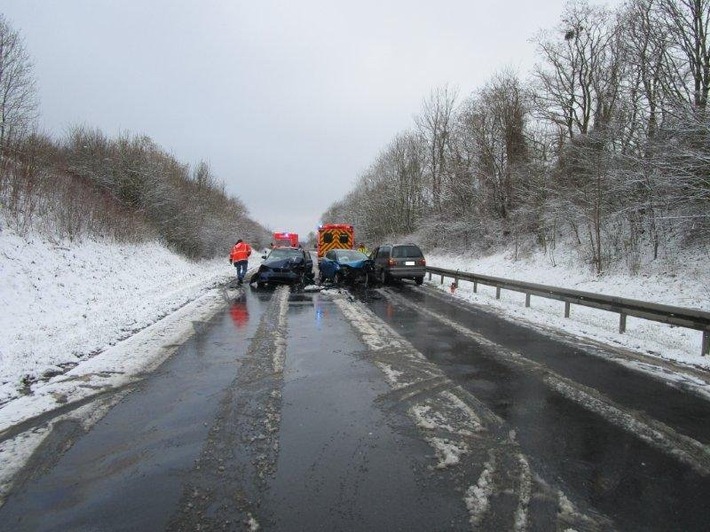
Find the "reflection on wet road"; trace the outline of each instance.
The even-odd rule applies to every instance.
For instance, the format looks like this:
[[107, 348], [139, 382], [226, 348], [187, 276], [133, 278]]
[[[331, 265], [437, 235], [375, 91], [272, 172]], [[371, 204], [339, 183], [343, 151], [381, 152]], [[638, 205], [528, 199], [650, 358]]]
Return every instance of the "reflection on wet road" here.
[[592, 355], [580, 348], [463, 305], [453, 305], [442, 296], [430, 291], [395, 287], [383, 291], [384, 297], [371, 299], [368, 306], [456, 382], [487, 405], [516, 432], [517, 439], [533, 466], [549, 482], [559, 483], [574, 500], [582, 501], [611, 518], [620, 529], [666, 530], [672, 529], [703, 530], [710, 528], [710, 514], [696, 511], [710, 494], [708, 434], [709, 406], [707, 401], [663, 384], [645, 375]]
[[14, 487], [0, 513], [0, 530], [122, 529], [141, 530], [610, 530], [708, 530], [710, 518], [702, 509], [710, 493], [710, 409], [707, 401], [602, 357], [598, 347], [544, 335], [450, 300], [446, 294], [408, 283], [352, 294], [337, 288], [319, 291], [231, 289], [225, 307], [154, 374], [144, 380], [85, 435], [80, 421], [61, 424]]

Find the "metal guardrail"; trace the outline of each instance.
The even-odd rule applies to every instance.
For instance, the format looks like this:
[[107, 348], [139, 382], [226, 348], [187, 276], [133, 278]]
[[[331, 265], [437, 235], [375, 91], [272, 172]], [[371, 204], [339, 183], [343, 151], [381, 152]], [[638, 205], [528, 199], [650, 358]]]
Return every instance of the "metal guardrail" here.
[[440, 275], [442, 285], [445, 277], [452, 278], [457, 286], [460, 280], [472, 282], [474, 292], [477, 292], [478, 284], [496, 287], [496, 299], [500, 299], [501, 290], [505, 289], [525, 293], [525, 306], [529, 308], [532, 295], [565, 302], [565, 317], [569, 318], [571, 304], [596, 308], [620, 314], [619, 332], [624, 333], [626, 329], [626, 317], [630, 316], [669, 324], [681, 327], [702, 331], [702, 341], [701, 356], [710, 355], [710, 312], [687, 308], [652, 303], [630, 299], [518, 281], [428, 266], [426, 270], [431, 281], [433, 274]]

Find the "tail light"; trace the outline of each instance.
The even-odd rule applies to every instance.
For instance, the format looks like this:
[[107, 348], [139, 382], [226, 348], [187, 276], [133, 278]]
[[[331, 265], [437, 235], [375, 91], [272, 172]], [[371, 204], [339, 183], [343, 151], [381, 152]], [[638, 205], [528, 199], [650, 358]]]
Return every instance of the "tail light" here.
[[424, 266], [426, 266], [426, 260], [423, 258], [419, 260], [419, 265]]
[[387, 260], [387, 265], [391, 267], [396, 265], [396, 263], [395, 259], [391, 258]]

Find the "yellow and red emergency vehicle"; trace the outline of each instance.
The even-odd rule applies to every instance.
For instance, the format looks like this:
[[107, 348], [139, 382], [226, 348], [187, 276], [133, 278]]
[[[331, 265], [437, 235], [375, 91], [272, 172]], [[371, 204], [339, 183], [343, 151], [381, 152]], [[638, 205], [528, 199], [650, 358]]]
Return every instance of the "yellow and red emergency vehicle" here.
[[350, 224], [324, 224], [318, 227], [317, 256], [319, 260], [331, 249], [353, 249], [355, 244], [354, 237], [354, 227]]
[[298, 234], [294, 233], [284, 232], [275, 232], [272, 234], [273, 238], [273, 247], [298, 247], [299, 245]]

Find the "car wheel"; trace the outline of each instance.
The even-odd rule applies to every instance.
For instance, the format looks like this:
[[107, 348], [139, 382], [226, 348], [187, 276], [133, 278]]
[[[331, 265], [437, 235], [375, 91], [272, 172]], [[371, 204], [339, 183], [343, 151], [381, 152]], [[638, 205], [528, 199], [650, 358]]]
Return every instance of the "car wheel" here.
[[325, 274], [321, 271], [320, 270], [319, 277], [319, 281], [321, 284], [325, 283], [326, 279], [326, 278]]
[[422, 285], [423, 283], [424, 278], [422, 277], [417, 277], [416, 276], [415, 281], [417, 285]]
[[334, 278], [334, 282], [339, 285], [343, 283], [344, 281], [344, 277], [342, 273], [340, 272], [336, 272]]
[[381, 284], [384, 285], [388, 284], [389, 280], [389, 277], [387, 273], [383, 270], [382, 270], [380, 274], [380, 278], [379, 279]]

